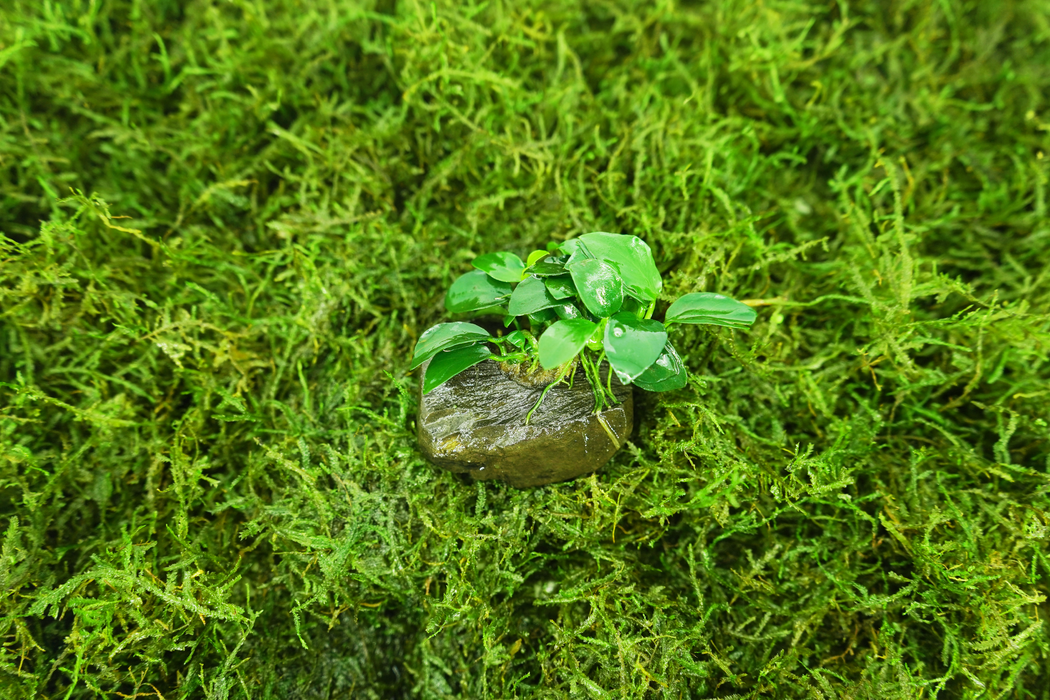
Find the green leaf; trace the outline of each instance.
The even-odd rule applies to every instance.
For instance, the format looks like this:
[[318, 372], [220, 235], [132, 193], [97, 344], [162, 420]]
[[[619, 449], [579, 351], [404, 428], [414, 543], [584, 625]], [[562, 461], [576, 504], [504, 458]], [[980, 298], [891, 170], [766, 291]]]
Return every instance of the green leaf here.
[[527, 344], [529, 344], [530, 335], [520, 330], [516, 330], [505, 336], [505, 340], [514, 346], [520, 349], [524, 349]]
[[522, 281], [514, 290], [511, 296], [508, 309], [510, 314], [517, 316], [533, 314], [545, 309], [558, 305], [559, 301], [549, 294], [543, 281], [535, 277], [529, 277]]
[[554, 308], [548, 308], [528, 315], [531, 327], [531, 329], [535, 331], [541, 325], [553, 322], [558, 318]]
[[569, 265], [582, 260], [594, 258], [589, 254], [583, 245], [579, 243], [579, 239], [574, 239], [571, 241], [577, 243], [569, 253], [569, 256], [565, 265]]
[[411, 364], [408, 370], [413, 370], [440, 351], [474, 343], [491, 338], [490, 332], [472, 323], [456, 322], [435, 325], [422, 334], [416, 344]]
[[572, 255], [579, 247], [580, 242], [578, 238], [574, 239], [570, 239], [565, 241], [558, 246], [559, 251], [565, 254]]
[[507, 283], [493, 279], [486, 272], [479, 270], [474, 270], [457, 278], [447, 292], [445, 300], [446, 309], [453, 313], [461, 313], [490, 308], [498, 305], [511, 295], [511, 286]]
[[584, 314], [573, 304], [569, 303], [565, 303], [555, 307], [554, 308], [555, 312], [560, 319], [571, 319], [584, 318]]
[[630, 296], [625, 296], [623, 304], [621, 308], [621, 312], [628, 312], [633, 314], [639, 318], [643, 318], [648, 307], [647, 305]]
[[631, 295], [645, 302], [652, 302], [657, 298], [662, 288], [662, 283], [649, 246], [637, 236], [599, 232], [584, 234], [579, 240], [590, 255], [614, 266], [619, 272], [624, 285]]
[[496, 359], [484, 343], [440, 352], [435, 355], [427, 367], [423, 383], [424, 395], [463, 371], [487, 359]]
[[562, 275], [566, 272], [564, 263], [547, 260], [541, 260], [527, 269], [528, 274], [544, 277], [558, 275]]
[[665, 324], [678, 323], [703, 324], [716, 325], [742, 329], [748, 328], [756, 319], [756, 312], [750, 307], [738, 301], [719, 294], [705, 292], [686, 294], [673, 303], [668, 309], [665, 315]]
[[654, 320], [640, 320], [632, 314], [621, 312], [610, 318], [606, 326], [603, 344], [611, 366], [623, 383], [630, 383], [652, 365], [661, 355], [667, 340], [667, 334], [662, 324]]
[[623, 287], [619, 273], [611, 265], [596, 259], [584, 259], [567, 266], [570, 272], [580, 298], [589, 312], [600, 318], [608, 317], [619, 311], [624, 300]]
[[539, 358], [541, 366], [545, 369], [551, 369], [559, 366], [573, 359], [580, 351], [598, 325], [585, 319], [571, 319], [558, 321], [549, 327], [539, 339]]
[[644, 390], [652, 392], [664, 392], [680, 389], [688, 384], [688, 374], [681, 359], [669, 341], [660, 356], [656, 361], [640, 375], [634, 379], [633, 384]]
[[524, 263], [517, 255], [507, 252], [498, 252], [483, 255], [475, 258], [471, 265], [477, 269], [483, 271], [497, 280], [510, 283], [520, 282], [525, 267]]
[[553, 297], [557, 299], [569, 299], [577, 296], [577, 291], [570, 275], [547, 276], [543, 280], [548, 290]]
[[535, 263], [545, 258], [551, 254], [545, 250], [535, 250], [528, 256], [525, 264], [526, 268], [532, 267]]

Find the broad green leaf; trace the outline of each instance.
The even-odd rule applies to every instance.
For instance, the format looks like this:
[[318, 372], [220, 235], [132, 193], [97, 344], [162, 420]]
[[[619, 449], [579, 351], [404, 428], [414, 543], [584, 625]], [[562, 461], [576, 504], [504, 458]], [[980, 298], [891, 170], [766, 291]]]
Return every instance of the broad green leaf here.
[[474, 343], [491, 337], [490, 333], [481, 327], [471, 323], [456, 322], [436, 325], [424, 332], [417, 341], [409, 370], [413, 370], [440, 351]]
[[716, 325], [742, 329], [748, 328], [756, 319], [756, 312], [750, 307], [738, 301], [719, 294], [705, 292], [686, 294], [673, 303], [668, 309], [665, 315], [665, 324], [678, 323], [703, 324]]
[[456, 279], [446, 294], [445, 303], [446, 309], [453, 313], [462, 313], [490, 308], [498, 305], [511, 295], [511, 286], [507, 283], [493, 279], [486, 272], [479, 270], [473, 270]]
[[553, 322], [558, 318], [554, 308], [548, 308], [528, 315], [532, 331], [537, 330], [541, 325]]
[[579, 240], [590, 255], [614, 266], [619, 272], [626, 290], [633, 296], [648, 303], [654, 301], [658, 296], [662, 288], [662, 283], [649, 246], [637, 236], [599, 232], [584, 234]]
[[543, 280], [548, 290], [553, 297], [557, 299], [569, 299], [575, 297], [577, 293], [576, 287], [573, 283], [571, 275], [566, 275], [562, 275], [545, 277]]
[[[566, 262], [566, 266], [582, 260], [594, 258], [586, 250], [583, 245], [577, 245], [571, 253]], [[578, 239], [575, 239], [578, 243]]]
[[579, 247], [579, 239], [569, 239], [560, 244], [557, 248], [563, 253], [571, 256]]
[[563, 303], [553, 308], [560, 319], [571, 319], [584, 318], [583, 314], [573, 303]]
[[558, 275], [562, 275], [566, 272], [564, 263], [547, 259], [539, 261], [527, 269], [528, 274], [544, 277]]
[[675, 390], [684, 387], [688, 382], [688, 374], [680, 357], [668, 341], [663, 351], [658, 359], [640, 375], [634, 379], [633, 384], [644, 390], [652, 392], [662, 392]]
[[580, 351], [598, 325], [585, 319], [571, 319], [558, 321], [549, 327], [539, 339], [539, 358], [541, 366], [545, 369], [551, 369], [559, 366], [573, 359]]
[[520, 282], [525, 265], [517, 255], [507, 252], [498, 252], [483, 255], [475, 258], [471, 265], [477, 269], [483, 271], [496, 280], [511, 283]]
[[550, 308], [561, 303], [550, 295], [543, 281], [536, 277], [528, 277], [515, 288], [510, 298], [509, 307], [509, 313], [515, 316], [534, 314], [544, 309]]
[[630, 296], [625, 296], [623, 304], [621, 308], [621, 312], [628, 312], [633, 314], [639, 318], [643, 318], [648, 307], [647, 305]]
[[526, 268], [532, 267], [535, 263], [550, 255], [549, 251], [543, 250], [535, 250], [528, 256], [525, 264]]
[[606, 326], [603, 344], [610, 363], [620, 380], [626, 384], [631, 382], [653, 364], [661, 354], [667, 341], [667, 334], [662, 324], [654, 320], [640, 320], [632, 314], [621, 312], [610, 318]]
[[622, 283], [618, 271], [608, 264], [596, 259], [584, 259], [566, 267], [570, 272], [580, 298], [588, 310], [595, 316], [602, 318], [611, 316], [619, 311], [624, 300]]
[[510, 344], [520, 349], [524, 349], [527, 344], [528, 346], [529, 335], [523, 331], [517, 330], [508, 334], [505, 338]]
[[427, 368], [423, 383], [424, 395], [463, 371], [487, 359], [495, 359], [495, 357], [483, 343], [439, 352], [431, 360]]

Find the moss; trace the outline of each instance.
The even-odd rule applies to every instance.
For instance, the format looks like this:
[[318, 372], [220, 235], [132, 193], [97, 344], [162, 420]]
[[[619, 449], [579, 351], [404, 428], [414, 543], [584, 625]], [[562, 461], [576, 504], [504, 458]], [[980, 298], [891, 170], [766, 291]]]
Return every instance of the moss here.
[[[10, 0], [0, 15], [0, 685], [6, 697], [217, 697], [1048, 698], [1047, 585], [1050, 245], [1047, 211], [1050, 31], [1044, 2], [746, 3], [469, 3], [128, 1], [44, 3]], [[500, 249], [524, 255], [549, 241], [599, 229], [638, 234], [652, 247], [670, 299], [691, 291], [717, 291], [754, 302], [760, 318], [750, 333], [684, 328], [673, 339], [694, 378], [686, 390], [638, 400], [635, 435], [599, 476], [529, 491], [466, 481], [424, 463], [415, 446], [409, 353], [421, 331], [445, 318], [441, 294], [476, 254]]]

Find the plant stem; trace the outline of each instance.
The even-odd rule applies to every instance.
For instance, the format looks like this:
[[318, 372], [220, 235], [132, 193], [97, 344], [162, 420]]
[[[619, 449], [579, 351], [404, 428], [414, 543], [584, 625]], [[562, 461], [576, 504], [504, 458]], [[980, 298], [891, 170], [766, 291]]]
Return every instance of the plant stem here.
[[597, 368], [593, 366], [587, 356], [587, 352], [585, 349], [580, 355], [581, 361], [584, 366], [585, 372], [595, 396], [595, 405], [594, 412], [599, 413], [604, 407], [604, 400], [603, 391], [601, 387], [601, 381], [600, 374]]
[[[613, 370], [610, 363], [608, 374], [607, 372], [607, 382], [608, 386], [607, 393], [610, 405], [615, 405], [619, 403], [611, 387], [611, 381]], [[601, 363], [607, 355], [603, 349], [596, 363], [596, 371], [599, 383], [599, 387], [602, 387], [603, 393], [605, 390], [601, 383], [600, 372], [600, 367]]]
[[539, 399], [526, 416], [525, 425], [528, 425], [533, 414], [539, 407], [547, 393], [557, 384], [563, 381], [569, 369], [573, 367], [573, 363], [571, 362], [565, 364], [554, 381], [547, 385], [542, 392]]
[[494, 359], [500, 362], [504, 362], [521, 361], [527, 359], [527, 355], [521, 351], [516, 353], [512, 353], [506, 354]]

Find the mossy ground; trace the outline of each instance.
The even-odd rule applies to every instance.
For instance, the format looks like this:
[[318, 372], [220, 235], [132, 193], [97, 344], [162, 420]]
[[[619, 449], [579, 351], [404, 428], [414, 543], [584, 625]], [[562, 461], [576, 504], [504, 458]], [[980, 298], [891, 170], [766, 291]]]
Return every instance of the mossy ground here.
[[[1050, 478], [1050, 222], [1050, 4], [1045, 0], [760, 1], [531, 3], [207, 0], [6, 0], [0, 10], [0, 688], [3, 698], [161, 697], [166, 698], [1050, 698]], [[531, 248], [594, 229], [637, 234], [652, 246], [670, 298], [702, 289], [763, 301], [751, 332], [686, 328], [673, 337], [694, 376], [687, 390], [641, 397], [632, 441], [600, 475], [528, 491], [468, 482], [425, 464], [415, 446], [409, 353], [421, 331], [444, 319], [443, 291], [477, 253]]]

